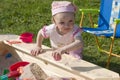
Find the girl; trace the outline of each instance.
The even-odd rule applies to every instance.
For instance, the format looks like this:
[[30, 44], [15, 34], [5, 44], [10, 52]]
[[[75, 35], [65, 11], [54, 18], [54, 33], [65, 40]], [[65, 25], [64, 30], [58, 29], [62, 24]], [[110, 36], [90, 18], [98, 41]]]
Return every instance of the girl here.
[[42, 47], [41, 47], [43, 39], [45, 38], [49, 38], [50, 39], [51, 47], [53, 48], [53, 52], [52, 54], [56, 59], [58, 55], [60, 56], [65, 53], [71, 55], [76, 58], [81, 59], [82, 57], [83, 43], [81, 35], [81, 30], [78, 26], [74, 24], [75, 22], [75, 16], [76, 8], [71, 2], [67, 1], [53, 1], [52, 6], [52, 10], [51, 8], [52, 14], [53, 24], [47, 25], [49, 26], [44, 26], [38, 33], [37, 37], [36, 46], [31, 52], [32, 55], [37, 55], [42, 52]]

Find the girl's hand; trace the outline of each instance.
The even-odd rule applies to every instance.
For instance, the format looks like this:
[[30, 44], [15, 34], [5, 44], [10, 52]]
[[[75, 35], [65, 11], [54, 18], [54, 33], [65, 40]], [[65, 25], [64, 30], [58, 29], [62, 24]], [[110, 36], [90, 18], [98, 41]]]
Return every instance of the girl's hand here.
[[42, 52], [44, 50], [40, 47], [38, 47], [36, 46], [35, 48], [31, 50], [31, 54], [34, 56], [36, 56]]
[[56, 54], [52, 56], [54, 57], [53, 58], [57, 61], [61, 60], [61, 55], [60, 54]]
[[64, 50], [60, 49], [56, 49], [58, 50], [53, 51], [52, 55], [55, 60], [57, 61], [61, 60], [61, 56], [64, 52]]

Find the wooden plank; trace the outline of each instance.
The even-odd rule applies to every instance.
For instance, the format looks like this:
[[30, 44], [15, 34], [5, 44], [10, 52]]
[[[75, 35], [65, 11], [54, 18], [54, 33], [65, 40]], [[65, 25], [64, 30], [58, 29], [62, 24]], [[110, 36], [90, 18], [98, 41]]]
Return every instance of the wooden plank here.
[[[18, 53], [26, 55], [26, 58], [24, 59], [28, 59], [27, 57], [31, 58], [29, 57], [34, 58], [30, 61], [38, 60], [35, 62], [39, 63], [40, 61], [45, 65], [40, 67], [44, 67], [47, 66], [46, 69], [53, 72], [59, 74], [57, 75], [66, 76], [64, 75], [69, 76], [67, 75], [72, 76], [73, 76], [81, 80], [120, 80], [119, 74], [115, 72], [109, 70], [96, 65], [91, 63], [84, 60], [78, 60], [72, 57], [73, 56], [65, 55], [66, 54], [62, 55], [62, 59], [59, 61], [55, 61], [51, 55], [52, 52], [50, 48], [46, 46], [43, 45], [42, 47], [43, 47], [45, 51], [44, 53], [39, 55], [36, 57], [31, 56], [30, 51], [35, 45], [34, 43], [21, 43], [17, 44], [13, 44], [9, 46], [12, 46], [17, 52], [18, 50]], [[40, 63], [39, 65], [41, 65]]]
[[14, 34], [0, 34], [0, 41], [7, 40], [15, 39], [19, 39], [19, 36]]
[[[119, 80], [119, 74], [116, 73], [112, 71], [108, 70], [104, 68], [102, 68], [96, 65], [83, 60], [78, 60], [68, 55], [62, 55], [62, 57], [61, 61], [55, 61], [51, 55], [51, 50], [47, 47], [43, 45], [43, 48], [47, 50], [47, 51], [40, 55], [36, 57], [37, 59], [42, 60], [47, 64], [48, 63], [62, 69], [63, 70], [64, 70], [78, 76], [80, 76], [84, 78], [90, 80], [88, 79], [93, 80], [107, 80], [105, 79], [112, 80]], [[22, 44], [17, 44], [13, 45], [14, 48], [24, 51], [24, 52], [29, 54], [32, 47], [34, 47], [34, 44], [28, 44], [24, 43]], [[24, 48], [28, 46], [29, 46], [28, 48]]]
[[[75, 80], [80, 80], [78, 79], [83, 80], [87, 80], [83, 78], [84, 77], [78, 76], [76, 75], [66, 71], [48, 62], [47, 63], [41, 59], [40, 59], [36, 57], [36, 58], [30, 55], [25, 53], [26, 52], [22, 52], [18, 50], [16, 50], [16, 51], [23, 61], [28, 61], [33, 63], [37, 63], [47, 74], [47, 75], [51, 76], [55, 75], [61, 77], [73, 77], [77, 79]], [[90, 80], [89, 78], [88, 80]], [[24, 56], [24, 57], [23, 58], [23, 56]], [[63, 73], [64, 73], [64, 74], [63, 75]]]

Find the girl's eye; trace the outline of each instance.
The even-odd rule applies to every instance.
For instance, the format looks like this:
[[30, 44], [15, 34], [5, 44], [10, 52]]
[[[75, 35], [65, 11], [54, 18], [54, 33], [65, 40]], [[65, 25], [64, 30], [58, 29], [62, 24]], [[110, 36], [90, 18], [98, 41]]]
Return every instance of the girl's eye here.
[[73, 22], [73, 20], [68, 21], [71, 22]]
[[64, 24], [64, 22], [60, 22], [60, 24]]

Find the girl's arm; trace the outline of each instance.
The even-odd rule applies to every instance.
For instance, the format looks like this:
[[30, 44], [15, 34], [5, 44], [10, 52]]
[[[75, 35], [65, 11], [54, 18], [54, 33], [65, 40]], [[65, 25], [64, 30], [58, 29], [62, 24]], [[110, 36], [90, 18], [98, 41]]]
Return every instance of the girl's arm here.
[[36, 44], [36, 46], [41, 48], [42, 46], [43, 37], [41, 33], [41, 30], [40, 30], [37, 35]]
[[77, 37], [76, 37], [74, 42], [65, 46], [61, 48], [63, 51], [64, 52], [62, 53], [71, 51], [76, 50], [82, 48], [83, 48], [83, 42], [81, 37], [79, 36]]
[[42, 45], [43, 37], [41, 33], [41, 31], [39, 31], [37, 35], [36, 43], [36, 47], [35, 45], [34, 49], [31, 50], [31, 54], [34, 56], [35, 56], [42, 52], [43, 50], [42, 49]]
[[65, 53], [66, 52], [67, 52], [79, 49], [81, 48], [82, 50], [83, 46], [83, 42], [81, 36], [77, 36], [75, 39], [75, 41], [63, 47], [59, 48], [52, 52], [54, 53], [51, 54], [55, 55], [60, 54], [60, 55]]

